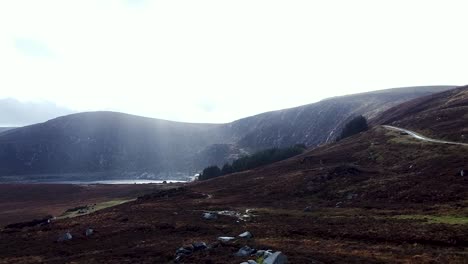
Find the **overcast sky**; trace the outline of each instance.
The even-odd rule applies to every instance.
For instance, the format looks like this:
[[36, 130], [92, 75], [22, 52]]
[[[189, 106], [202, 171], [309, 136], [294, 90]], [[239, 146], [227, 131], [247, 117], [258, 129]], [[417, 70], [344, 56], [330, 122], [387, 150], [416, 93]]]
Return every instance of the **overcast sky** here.
[[331, 96], [395, 87], [438, 84], [461, 85], [467, 83], [466, 64], [468, 60], [467, 1], [394, 0], [390, 1], [369, 0], [317, 1], [194, 0], [180, 1], [111, 0], [37, 1], [0, 1], [0, 98], [14, 98], [26, 104], [37, 103], [53, 105], [61, 111], [111, 110], [172, 120], [196, 122], [226, 122], [261, 112], [306, 104]]

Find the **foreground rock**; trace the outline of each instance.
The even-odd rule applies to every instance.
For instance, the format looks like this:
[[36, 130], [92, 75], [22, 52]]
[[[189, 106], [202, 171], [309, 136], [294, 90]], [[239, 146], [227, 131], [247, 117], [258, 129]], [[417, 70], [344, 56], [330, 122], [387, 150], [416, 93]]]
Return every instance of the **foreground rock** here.
[[286, 264], [288, 261], [286, 256], [280, 252], [279, 251], [270, 255], [266, 258], [264, 259], [263, 264]]

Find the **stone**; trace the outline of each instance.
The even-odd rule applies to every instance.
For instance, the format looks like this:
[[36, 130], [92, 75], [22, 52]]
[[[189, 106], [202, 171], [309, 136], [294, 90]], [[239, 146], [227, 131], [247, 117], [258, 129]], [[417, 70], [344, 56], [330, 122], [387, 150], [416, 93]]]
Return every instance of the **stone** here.
[[263, 264], [285, 264], [289, 261], [287, 261], [287, 257], [283, 254], [279, 251], [272, 254], [266, 258], [264, 259]]
[[194, 249], [194, 251], [203, 250], [207, 248], [207, 244], [204, 242], [196, 242], [192, 244], [192, 245]]
[[307, 206], [306, 209], [305, 207], [303, 211], [306, 212], [312, 212], [312, 210], [310, 206]]
[[250, 264], [258, 264], [256, 261], [252, 260], [248, 260], [247, 263]]
[[178, 256], [190, 256], [192, 254], [192, 250], [186, 249], [188, 248], [180, 247], [181, 248], [177, 249], [176, 254]]
[[208, 212], [204, 212], [206, 213], [202, 213], [204, 214], [202, 215], [204, 219], [209, 220], [214, 220], [218, 218], [217, 214]]
[[94, 230], [90, 228], [88, 228], [85, 230], [85, 234], [87, 237], [92, 235], [94, 232]]
[[465, 175], [465, 173], [463, 169], [460, 171], [460, 176], [464, 177]]
[[253, 249], [248, 246], [245, 246], [241, 248], [240, 247], [239, 251], [234, 254], [235, 256], [240, 257], [244, 257], [249, 256], [256, 250], [254, 249]]
[[72, 240], [73, 237], [70, 232], [66, 232], [65, 234], [60, 237], [59, 237], [58, 241], [60, 242]]
[[227, 242], [231, 241], [235, 239], [235, 237], [230, 237], [224, 236], [222, 237], [218, 237], [218, 240], [222, 242]]
[[241, 238], [249, 239], [253, 237], [253, 235], [248, 231], [245, 232], [239, 235], [240, 239]]

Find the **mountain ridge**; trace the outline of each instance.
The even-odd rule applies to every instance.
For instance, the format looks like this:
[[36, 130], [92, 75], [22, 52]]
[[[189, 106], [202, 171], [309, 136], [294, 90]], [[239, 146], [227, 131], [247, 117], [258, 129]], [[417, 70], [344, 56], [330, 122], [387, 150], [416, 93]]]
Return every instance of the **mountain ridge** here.
[[185, 123], [138, 116], [114, 112], [86, 112], [56, 118], [46, 122], [8, 131], [0, 135], [0, 175], [60, 174], [69, 173], [107, 173], [109, 177], [145, 177], [162, 179], [170, 174], [193, 174], [214, 162], [219, 163], [230, 161], [245, 154], [271, 147], [283, 147], [301, 143], [314, 147], [334, 139], [348, 119], [356, 115], [362, 114], [370, 118], [398, 103], [451, 88], [450, 86], [398, 88], [337, 97], [306, 105], [287, 109], [268, 112], [223, 124]]

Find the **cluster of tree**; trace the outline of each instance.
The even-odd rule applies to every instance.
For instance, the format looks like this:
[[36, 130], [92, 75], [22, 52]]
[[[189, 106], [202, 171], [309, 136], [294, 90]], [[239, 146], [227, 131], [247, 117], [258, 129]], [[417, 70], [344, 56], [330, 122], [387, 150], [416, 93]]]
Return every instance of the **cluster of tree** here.
[[289, 158], [297, 155], [303, 153], [306, 148], [305, 144], [297, 144], [291, 147], [283, 148], [273, 148], [260, 151], [248, 156], [242, 157], [233, 161], [232, 164], [227, 163], [221, 168], [215, 165], [205, 168], [199, 177], [199, 180], [205, 180], [224, 175], [232, 173], [239, 172], [252, 169], [269, 164]]
[[368, 130], [368, 126], [366, 118], [361, 115], [359, 115], [350, 120], [344, 127], [340, 135], [337, 139], [337, 141], [346, 138], [364, 131]]

